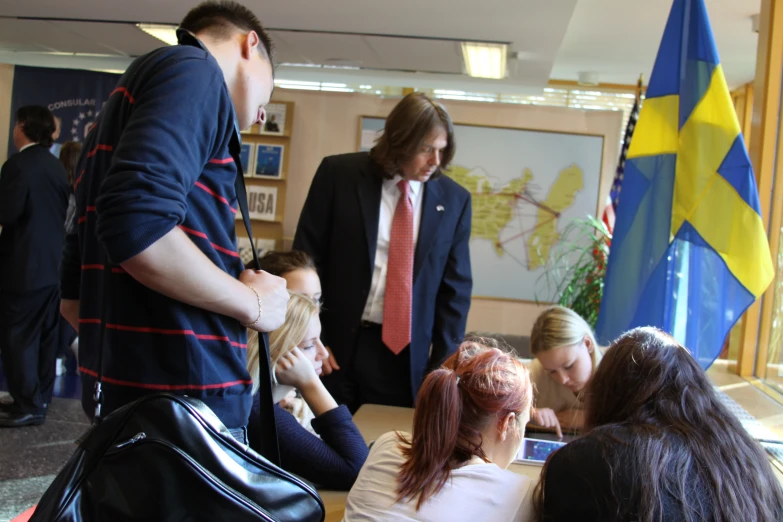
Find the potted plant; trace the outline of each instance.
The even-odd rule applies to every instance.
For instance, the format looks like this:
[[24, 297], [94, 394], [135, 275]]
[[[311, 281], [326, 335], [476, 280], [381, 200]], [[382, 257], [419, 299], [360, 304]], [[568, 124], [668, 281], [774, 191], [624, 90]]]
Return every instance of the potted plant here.
[[591, 327], [595, 328], [600, 308], [608, 257], [612, 234], [604, 223], [589, 214], [585, 219], [573, 219], [562, 231], [560, 239], [551, 251], [543, 274], [538, 278], [536, 286], [536, 303], [551, 303], [570, 308], [586, 320]]

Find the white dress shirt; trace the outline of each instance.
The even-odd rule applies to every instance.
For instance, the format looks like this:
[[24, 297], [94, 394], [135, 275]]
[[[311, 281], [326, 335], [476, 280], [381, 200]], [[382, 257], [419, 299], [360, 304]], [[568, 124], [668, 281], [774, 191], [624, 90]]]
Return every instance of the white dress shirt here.
[[[378, 235], [372, 281], [362, 319], [374, 323], [381, 324], [383, 319], [383, 312], [391, 229], [393, 218], [401, 193], [396, 184], [404, 178], [397, 175], [392, 179], [384, 179], [382, 187], [381, 201], [378, 228]], [[423, 195], [423, 183], [418, 181], [409, 181], [411, 201], [413, 210], [413, 223], [414, 245], [416, 245], [421, 218], [421, 214]]]

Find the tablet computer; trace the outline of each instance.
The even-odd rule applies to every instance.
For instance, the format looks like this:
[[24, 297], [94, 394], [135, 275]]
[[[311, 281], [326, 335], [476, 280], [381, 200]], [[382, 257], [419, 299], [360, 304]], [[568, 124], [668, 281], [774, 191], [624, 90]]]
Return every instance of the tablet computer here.
[[516, 462], [526, 464], [542, 466], [551, 453], [565, 445], [567, 443], [563, 442], [545, 440], [529, 438], [525, 438], [521, 447], [517, 455]]

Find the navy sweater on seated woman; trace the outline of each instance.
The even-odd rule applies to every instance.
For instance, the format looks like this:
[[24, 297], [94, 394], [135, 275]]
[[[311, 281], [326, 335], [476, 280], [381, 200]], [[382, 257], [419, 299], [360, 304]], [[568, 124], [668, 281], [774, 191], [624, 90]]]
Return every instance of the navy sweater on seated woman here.
[[[317, 416], [312, 422], [312, 426], [321, 438], [315, 436], [300, 425], [294, 416], [276, 404], [274, 408], [282, 467], [287, 471], [299, 476], [323, 488], [341, 490], [348, 490], [352, 487], [369, 453], [367, 445], [355, 424], [347, 407], [343, 405]], [[248, 437], [251, 448], [259, 449], [255, 441], [260, 440], [261, 417], [259, 394], [255, 393], [248, 428]]]

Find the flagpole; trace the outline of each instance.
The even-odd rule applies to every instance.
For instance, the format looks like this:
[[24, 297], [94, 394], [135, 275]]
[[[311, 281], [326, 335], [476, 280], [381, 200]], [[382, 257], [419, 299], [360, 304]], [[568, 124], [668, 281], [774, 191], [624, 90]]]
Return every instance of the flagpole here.
[[635, 93], [637, 101], [641, 100], [641, 95], [643, 88], [643, 74], [640, 74], [637, 84], [636, 91]]

